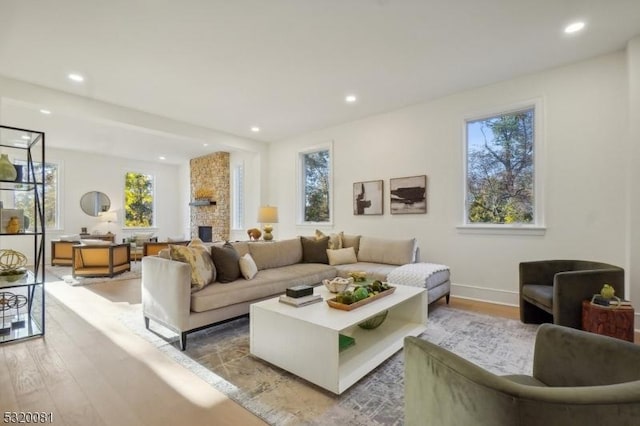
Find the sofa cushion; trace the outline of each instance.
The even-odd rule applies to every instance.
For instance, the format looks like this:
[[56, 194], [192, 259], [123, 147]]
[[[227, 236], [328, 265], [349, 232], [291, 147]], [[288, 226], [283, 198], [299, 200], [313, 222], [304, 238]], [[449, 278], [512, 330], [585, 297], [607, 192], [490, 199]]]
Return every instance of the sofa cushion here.
[[[328, 250], [335, 250], [343, 248], [342, 241], [341, 233], [332, 233], [328, 235], [329, 239], [328, 244]], [[316, 239], [323, 239], [326, 235], [321, 230], [316, 229], [315, 233]]]
[[217, 272], [217, 281], [221, 283], [227, 283], [232, 282], [240, 277], [239, 259], [239, 255], [235, 248], [228, 242], [221, 246], [215, 245], [211, 246], [211, 256]]
[[257, 266], [258, 270], [271, 269], [298, 263], [302, 262], [302, 246], [299, 238], [294, 238], [272, 242], [252, 242], [248, 243], [249, 251]]
[[228, 286], [215, 285], [207, 286], [203, 290], [191, 295], [191, 310], [195, 312], [202, 312], [225, 307], [244, 302], [258, 300], [283, 294], [287, 288], [296, 285], [316, 285], [324, 279], [330, 279], [336, 276], [336, 269], [328, 265], [318, 264], [308, 264], [298, 263], [282, 267], [260, 270], [254, 279], [250, 280], [241, 279]]
[[350, 264], [357, 263], [357, 258], [353, 247], [347, 247], [349, 248], [337, 249], [328, 249], [327, 254], [330, 265], [337, 265]]
[[522, 296], [527, 300], [533, 301], [540, 305], [544, 306], [551, 309], [553, 305], [552, 303], [553, 295], [553, 286], [528, 284], [522, 285]]
[[301, 237], [301, 240], [303, 252], [303, 263], [320, 263], [329, 264], [327, 253], [329, 238], [330, 237], [326, 236], [320, 239], [305, 237]]
[[200, 290], [215, 280], [215, 270], [214, 265], [208, 252], [204, 247], [197, 245], [193, 246], [169, 245], [170, 259], [186, 263], [191, 266], [191, 290], [196, 291]]
[[359, 251], [361, 235], [352, 235], [344, 234], [344, 232], [340, 232], [341, 239], [342, 243], [342, 248], [353, 247], [356, 254], [357, 256], [359, 252]]
[[359, 262], [384, 263], [382, 264], [402, 265], [415, 262], [416, 249], [417, 247], [415, 238], [398, 240], [394, 239], [390, 239], [376, 238], [363, 236], [360, 240], [360, 247], [357, 256]]
[[258, 271], [257, 267], [255, 262], [249, 253], [247, 253], [239, 258], [239, 266], [241, 274], [246, 280], [250, 280], [254, 278]]

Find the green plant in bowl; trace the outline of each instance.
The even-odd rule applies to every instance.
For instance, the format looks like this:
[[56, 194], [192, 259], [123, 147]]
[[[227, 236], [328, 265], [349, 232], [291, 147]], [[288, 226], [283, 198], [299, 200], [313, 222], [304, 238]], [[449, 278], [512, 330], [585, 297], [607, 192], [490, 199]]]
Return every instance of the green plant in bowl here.
[[13, 282], [17, 281], [22, 278], [26, 275], [26, 270], [23, 268], [19, 269], [1, 271], [0, 274], [0, 279], [9, 282]]

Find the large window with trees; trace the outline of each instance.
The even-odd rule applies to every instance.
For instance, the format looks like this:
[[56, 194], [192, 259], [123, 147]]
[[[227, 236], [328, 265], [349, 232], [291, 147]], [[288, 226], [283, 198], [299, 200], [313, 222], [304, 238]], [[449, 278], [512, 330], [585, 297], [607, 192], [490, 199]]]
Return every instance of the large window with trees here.
[[321, 147], [311, 149], [299, 153], [300, 204], [299, 216], [302, 223], [329, 223], [332, 221], [331, 212], [331, 206], [332, 202], [331, 197], [332, 176], [331, 169], [331, 151], [330, 146], [326, 145]]
[[[59, 165], [55, 163], [42, 163], [34, 162], [34, 173], [38, 182], [42, 173], [42, 169], [44, 166], [45, 179], [44, 183], [45, 199], [45, 225], [47, 230], [59, 229]], [[22, 209], [25, 217], [25, 229], [28, 231], [34, 231], [34, 227], [36, 222], [34, 217], [35, 195], [33, 191], [13, 191], [14, 201], [14, 205], [16, 209]], [[14, 164], [23, 166], [23, 170], [27, 170], [27, 161], [16, 160]], [[42, 186], [37, 187], [40, 199], [42, 199]]]
[[541, 225], [541, 216], [536, 163], [538, 145], [536, 105], [531, 105], [502, 113], [466, 120], [466, 170], [465, 225]]
[[124, 227], [146, 228], [154, 226], [154, 180], [152, 175], [135, 172], [127, 172], [125, 176], [125, 210]]

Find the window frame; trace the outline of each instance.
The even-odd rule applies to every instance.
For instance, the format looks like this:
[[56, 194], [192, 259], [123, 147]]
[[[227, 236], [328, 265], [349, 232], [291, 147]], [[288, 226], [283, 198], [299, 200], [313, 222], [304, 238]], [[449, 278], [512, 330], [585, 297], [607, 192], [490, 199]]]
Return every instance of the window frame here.
[[[333, 179], [334, 174], [333, 171], [334, 167], [333, 154], [333, 140], [323, 143], [308, 147], [297, 152], [297, 166], [296, 170], [297, 178], [296, 180], [297, 184], [297, 198], [296, 207], [297, 205], [296, 222], [296, 226], [333, 226], [334, 218], [333, 209], [334, 201], [333, 190], [334, 186]], [[325, 222], [305, 221], [305, 190], [304, 157], [306, 155], [327, 150], [329, 154], [329, 186], [328, 190], [329, 206], [329, 220]]]
[[[122, 191], [123, 198], [122, 209], [122, 220], [121, 225], [123, 230], [131, 231], [142, 230], [156, 230], [158, 229], [156, 209], [157, 203], [157, 190], [156, 192], [157, 180], [155, 174], [144, 171], [139, 171], [125, 170], [124, 183]], [[152, 219], [152, 225], [147, 227], [141, 226], [127, 226], [126, 223], [126, 175], [129, 173], [133, 173], [151, 176], [152, 180]]]
[[[462, 233], [501, 234], [524, 235], [543, 235], [546, 230], [544, 204], [544, 168], [545, 148], [544, 125], [544, 109], [542, 97], [510, 104], [506, 106], [492, 108], [464, 116], [462, 126], [462, 190], [461, 223], [456, 228]], [[511, 224], [485, 223], [473, 223], [468, 221], [468, 139], [467, 129], [470, 122], [491, 118], [520, 111], [532, 108], [534, 112], [533, 125], [534, 132], [533, 151], [533, 170], [534, 176], [533, 183], [534, 187], [533, 192], [534, 217], [532, 224], [515, 223]]]
[[[246, 193], [246, 189], [245, 185], [246, 177], [245, 171], [246, 169], [244, 161], [238, 161], [232, 165], [231, 174], [231, 201], [231, 230], [236, 231], [245, 229]], [[239, 180], [239, 175], [241, 175]]]

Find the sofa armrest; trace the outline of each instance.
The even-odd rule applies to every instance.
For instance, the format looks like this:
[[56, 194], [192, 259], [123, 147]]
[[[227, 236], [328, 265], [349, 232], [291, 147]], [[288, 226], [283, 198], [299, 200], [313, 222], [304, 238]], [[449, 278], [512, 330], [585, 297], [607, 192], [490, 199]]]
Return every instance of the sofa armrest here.
[[622, 340], [561, 326], [549, 324], [544, 324], [539, 327], [536, 339], [534, 357], [533, 376], [544, 383], [551, 386], [592, 386], [607, 385], [640, 380], [640, 346]]
[[579, 270], [559, 273], [555, 275], [553, 283], [553, 315], [555, 324], [566, 326], [578, 329], [581, 329], [582, 301], [590, 298], [595, 294], [599, 293], [605, 283], [611, 284], [615, 288], [617, 296], [624, 297], [624, 272], [619, 269], [598, 269], [594, 270]]
[[151, 256], [142, 258], [142, 301], [143, 315], [147, 318], [151, 318], [178, 332], [189, 331], [190, 302], [191, 298], [191, 268], [189, 264]]

